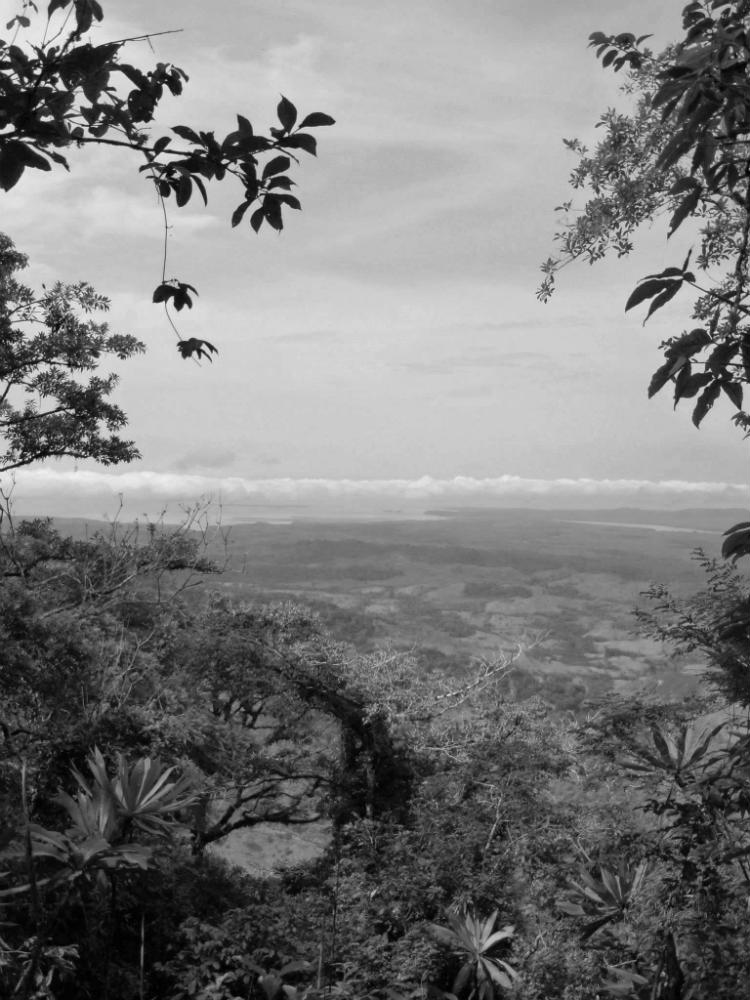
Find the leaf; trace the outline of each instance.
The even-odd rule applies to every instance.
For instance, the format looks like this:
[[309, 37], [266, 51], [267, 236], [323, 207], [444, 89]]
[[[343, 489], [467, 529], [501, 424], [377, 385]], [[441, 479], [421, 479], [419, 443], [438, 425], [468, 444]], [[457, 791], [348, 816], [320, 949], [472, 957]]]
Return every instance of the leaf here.
[[701, 187], [700, 182], [694, 177], [689, 175], [680, 178], [674, 183], [670, 189], [670, 194], [677, 194], [687, 190], [692, 190]]
[[581, 935], [581, 940], [584, 941], [588, 940], [594, 933], [605, 925], [614, 921], [618, 918], [618, 914], [615, 912], [594, 920], [584, 925]]
[[301, 210], [301, 205], [299, 200], [294, 196], [290, 194], [280, 194], [275, 196], [279, 202], [286, 205], [295, 210]]
[[152, 302], [156, 303], [168, 301], [175, 293], [175, 288], [166, 282], [159, 285], [155, 290], [152, 297]]
[[203, 357], [212, 362], [211, 353], [218, 353], [218, 349], [214, 345], [207, 341], [199, 338], [190, 338], [186, 340], [180, 340], [176, 346], [182, 358], [187, 359], [195, 355], [199, 359]]
[[692, 419], [693, 424], [698, 428], [720, 394], [721, 387], [719, 382], [714, 382], [704, 390], [699, 399], [693, 412]]
[[282, 95], [281, 99], [277, 107], [277, 116], [282, 126], [288, 134], [294, 126], [297, 119], [297, 110], [293, 103]]
[[196, 132], [187, 126], [174, 126], [171, 130], [181, 138], [199, 145], [201, 141], [200, 138]]
[[643, 280], [673, 277], [682, 277], [685, 272], [685, 268], [671, 266], [656, 274], [646, 276]]
[[331, 126], [335, 124], [335, 120], [330, 116], [321, 112], [315, 112], [310, 114], [309, 114], [304, 118], [299, 127], [301, 129], [312, 127]]
[[750, 529], [750, 521], [744, 521], [736, 524], [729, 529], [724, 532], [724, 536], [727, 536], [738, 531], [743, 530]]
[[671, 300], [679, 290], [682, 284], [682, 281], [672, 281], [663, 291], [652, 300], [646, 317], [644, 320], [644, 325], [654, 312]]
[[231, 223], [232, 227], [236, 227], [242, 220], [247, 210], [252, 203], [251, 201], [245, 201], [238, 206], [234, 211], [231, 218]]
[[743, 399], [743, 388], [741, 383], [734, 381], [726, 380], [722, 380], [720, 384], [721, 388], [738, 410], [742, 409]]
[[689, 193], [682, 201], [674, 212], [670, 221], [668, 233], [668, 238], [672, 236], [684, 220], [695, 211], [700, 201], [702, 193], [702, 188], [698, 187]]
[[669, 281], [657, 278], [645, 281], [634, 290], [627, 301], [624, 312], [628, 311], [645, 300], [656, 295], [669, 285]]
[[173, 298], [173, 303], [174, 307], [177, 311], [181, 311], [184, 306], [191, 308], [193, 304], [189, 292], [191, 291], [197, 295], [197, 290], [192, 286], [186, 283], [177, 282]]
[[198, 189], [201, 195], [205, 205], [207, 205], [207, 194], [204, 182], [198, 175], [192, 177], [193, 182]]
[[456, 942], [455, 934], [449, 929], [433, 923], [428, 925], [428, 929], [438, 942], [447, 947], [453, 947]]
[[678, 379], [675, 385], [675, 395], [674, 397], [675, 407], [681, 399], [694, 397], [698, 392], [712, 381], [713, 376], [707, 372], [702, 372], [690, 374], [688, 368], [682, 369], [689, 373], [682, 379]]
[[267, 195], [264, 199], [262, 208], [264, 217], [270, 226], [279, 232], [283, 229], [283, 221], [280, 200], [280, 196], [274, 195]]
[[192, 192], [192, 181], [189, 175], [185, 174], [181, 174], [176, 186], [176, 200], [178, 207], [182, 207], [187, 204], [190, 199]]
[[706, 365], [713, 372], [718, 375], [726, 371], [726, 366], [739, 351], [740, 345], [737, 340], [727, 340], [716, 345], [709, 355], [706, 361]]
[[251, 137], [253, 136], [253, 129], [249, 120], [245, 117], [237, 113], [238, 130], [242, 136]]
[[730, 558], [736, 563], [738, 559], [746, 555], [750, 554], [750, 530], [746, 528], [743, 530], [737, 530], [731, 529], [731, 533], [727, 537], [722, 545], [721, 553], [723, 558], [728, 559]]
[[264, 220], [265, 216], [263, 207], [261, 206], [253, 212], [250, 221], [251, 226], [257, 234]]
[[509, 925], [495, 932], [488, 937], [484, 945], [484, 950], [488, 951], [493, 948], [496, 944], [513, 936], [514, 932], [514, 926]]
[[268, 162], [263, 169], [262, 178], [264, 180], [274, 174], [282, 173], [288, 169], [291, 165], [291, 160], [286, 156], [277, 156]]
[[566, 900], [563, 899], [556, 901], [556, 907], [563, 912], [569, 915], [579, 917], [585, 914], [583, 907], [579, 904], [570, 902]]
[[9, 142], [0, 146], [0, 189], [7, 191], [14, 187], [24, 172], [25, 162], [19, 151], [20, 143], [14, 142]]
[[291, 148], [300, 148], [312, 155], [316, 155], [317, 145], [317, 140], [312, 136], [308, 134], [299, 132], [280, 140], [279, 145]]
[[648, 389], [648, 398], [651, 398], [663, 388], [666, 383], [670, 380], [673, 366], [670, 360], [659, 367], [652, 377]]
[[693, 145], [693, 137], [689, 132], [678, 131], [666, 145], [662, 151], [656, 162], [657, 169], [667, 169], [675, 164]]

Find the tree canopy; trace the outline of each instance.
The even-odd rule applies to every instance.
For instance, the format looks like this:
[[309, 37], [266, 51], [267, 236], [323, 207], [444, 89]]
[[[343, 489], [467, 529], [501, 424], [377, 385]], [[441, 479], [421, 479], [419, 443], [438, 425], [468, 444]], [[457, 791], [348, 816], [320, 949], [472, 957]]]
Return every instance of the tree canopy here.
[[[576, 139], [564, 141], [578, 161], [571, 177], [571, 186], [588, 194], [584, 206], [574, 206], [573, 198], [561, 205], [562, 226], [555, 237], [559, 252], [544, 263], [539, 297], [545, 302], [553, 292], [558, 271], [579, 258], [592, 263], [613, 252], [620, 258], [633, 252], [635, 233], [644, 223], [666, 217], [668, 238], [688, 226], [694, 243], [685, 257], [656, 273], [647, 274], [627, 298], [625, 311], [648, 304], [644, 324], [656, 311], [691, 296], [687, 307], [691, 326], [671, 335], [660, 346], [664, 357], [647, 386], [649, 398], [669, 386], [676, 404], [690, 399], [693, 423], [697, 429], [723, 394], [736, 410], [731, 420], [746, 434], [750, 431], [750, 414], [743, 408], [745, 389], [750, 381], [750, 39], [747, 3], [742, 0], [695, 0], [684, 7], [682, 18], [684, 37], [657, 56], [644, 46], [650, 35], [592, 33], [590, 43], [605, 68], [628, 73], [624, 89], [636, 102], [630, 114], [609, 110], [598, 120], [604, 136], [591, 151]], [[736, 557], [750, 553], [750, 535], [744, 523], [730, 529], [723, 553]]]
[[[179, 98], [189, 77], [182, 68], [162, 62], [145, 69], [124, 60], [123, 54], [137, 42], [149, 39], [149, 34], [93, 43], [88, 35], [99, 29], [105, 13], [97, 0], [51, 0], [43, 13], [33, 0], [24, 0], [22, 12], [5, 25], [11, 36], [0, 40], [0, 190], [11, 191], [29, 170], [70, 169], [66, 151], [91, 145], [108, 145], [136, 154], [135, 167], [153, 185], [164, 209], [165, 251], [161, 277], [152, 300], [176, 311], [192, 307], [197, 288], [185, 281], [167, 275], [167, 204], [173, 200], [180, 209], [197, 193], [207, 205], [209, 184], [231, 179], [240, 190], [239, 201], [231, 216], [231, 224], [238, 227], [250, 209], [249, 222], [256, 234], [264, 224], [279, 232], [283, 229], [285, 209], [300, 210], [300, 200], [290, 191], [294, 184], [289, 172], [302, 153], [316, 156], [317, 140], [309, 130], [335, 124], [330, 115], [317, 111], [301, 116], [292, 101], [282, 95], [276, 110], [279, 124], [266, 135], [255, 131], [248, 118], [238, 113], [236, 129], [219, 138], [213, 130], [196, 130], [183, 124], [172, 127], [169, 134], [154, 134], [154, 117], [166, 94]], [[178, 350], [183, 358], [212, 358], [215, 346], [198, 338], [181, 339], [178, 333]]]
[[[621, 257], [634, 251], [633, 236], [641, 225], [660, 217], [668, 218], [668, 239], [691, 220], [696, 243], [687, 258], [643, 279], [625, 302], [626, 311], [648, 302], [647, 319], [681, 293], [696, 291], [689, 307], [691, 316], [700, 325], [669, 338], [662, 347], [665, 359], [650, 381], [649, 396], [671, 384], [676, 402], [694, 398], [692, 420], [698, 427], [722, 392], [738, 409], [733, 421], [746, 430], [750, 420], [742, 409], [743, 388], [750, 375], [748, 347], [748, 241], [750, 234], [748, 167], [750, 160], [750, 85], [746, 76], [750, 50], [745, 2], [691, 2], [683, 10], [684, 38], [657, 56], [643, 46], [649, 35], [593, 33], [589, 39], [604, 67], [628, 71], [624, 90], [636, 100], [632, 113], [609, 110], [598, 120], [604, 136], [591, 151], [577, 140], [565, 141], [578, 160], [570, 179], [573, 187], [590, 195], [574, 220], [565, 219], [556, 239], [560, 253], [545, 263], [541, 299], [550, 297], [558, 270], [576, 258], [593, 262], [612, 252]], [[560, 211], [570, 213], [574, 203], [568, 200]]]
[[[90, 458], [107, 465], [131, 461], [139, 456], [134, 442], [121, 438], [117, 432], [128, 422], [123, 410], [108, 399], [117, 383], [117, 376], [101, 372], [103, 357], [124, 360], [145, 349], [135, 337], [110, 333], [107, 325], [90, 318], [92, 313], [106, 311], [110, 303], [85, 282], [72, 285], [58, 282], [38, 295], [17, 280], [16, 273], [27, 265], [27, 260], [4, 234], [0, 234], [0, 440], [4, 441], [4, 451], [0, 456], [0, 474], [47, 459], [67, 456], [79, 459]], [[81, 373], [90, 373], [87, 381], [81, 381]]]

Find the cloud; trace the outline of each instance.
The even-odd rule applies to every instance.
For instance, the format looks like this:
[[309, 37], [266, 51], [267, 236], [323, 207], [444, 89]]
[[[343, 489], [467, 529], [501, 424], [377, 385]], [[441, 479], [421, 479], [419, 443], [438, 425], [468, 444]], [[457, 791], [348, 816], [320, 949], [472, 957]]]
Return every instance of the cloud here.
[[491, 478], [456, 476], [451, 478], [379, 479], [267, 478], [218, 477], [143, 470], [117, 473], [89, 470], [70, 471], [46, 468], [17, 471], [14, 498], [15, 508], [22, 513], [42, 512], [100, 516], [104, 511], [116, 509], [121, 495], [127, 512], [149, 510], [156, 513], [175, 504], [174, 509], [207, 497], [223, 505], [231, 516], [242, 516], [242, 509], [290, 505], [310, 508], [310, 512], [378, 510], [395, 504], [411, 510], [432, 506], [508, 506], [534, 504], [541, 506], [615, 506], [620, 505], [681, 507], [702, 506], [738, 506], [747, 504], [748, 488], [745, 484], [706, 481], [572, 478], [538, 479], [507, 475]]

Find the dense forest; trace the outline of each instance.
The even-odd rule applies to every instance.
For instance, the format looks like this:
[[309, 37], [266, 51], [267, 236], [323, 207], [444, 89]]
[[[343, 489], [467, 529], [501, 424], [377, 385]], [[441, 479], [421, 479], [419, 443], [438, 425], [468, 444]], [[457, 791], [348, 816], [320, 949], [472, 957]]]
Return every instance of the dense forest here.
[[[732, 1000], [750, 989], [747, 924], [750, 888], [750, 594], [734, 562], [704, 559], [705, 589], [690, 598], [656, 587], [639, 617], [644, 634], [702, 658], [708, 681], [695, 695], [674, 701], [613, 695], [564, 711], [539, 693], [509, 695], [507, 680], [519, 651], [467, 663], [453, 675], [395, 648], [363, 648], [299, 602], [238, 599], [221, 586], [222, 556], [197, 506], [177, 528], [149, 522], [68, 536], [48, 520], [17, 520], [7, 472], [64, 455], [114, 464], [137, 458], [136, 444], [119, 437], [127, 417], [109, 398], [117, 380], [101, 372], [107, 358], [128, 359], [144, 346], [90, 318], [108, 305], [86, 284], [32, 290], [18, 281], [27, 259], [5, 236], [0, 243], [0, 473], [0, 846], [0, 995], [25, 1000], [204, 1000], [309, 998], [585, 1000], [612, 997], [664, 1000]], [[573, 184], [592, 195], [578, 221], [560, 233], [561, 257], [546, 264], [545, 295], [565, 260], [630, 250], [630, 233], [667, 206], [673, 230], [694, 215], [702, 226], [696, 269], [728, 272], [707, 289], [686, 262], [640, 283], [627, 306], [651, 300], [651, 313], [692, 284], [701, 291], [692, 316], [704, 326], [668, 341], [650, 393], [672, 385], [676, 401], [696, 397], [693, 421], [699, 425], [721, 391], [737, 408], [736, 424], [747, 429], [741, 388], [750, 376], [748, 312], [750, 17], [747, 2], [712, 2], [686, 6], [683, 43], [656, 57], [634, 35], [591, 36], [604, 65], [626, 72], [638, 105], [632, 115], [607, 115], [601, 145], [592, 153], [571, 142], [580, 160]], [[24, 46], [21, 37], [38, 11], [27, 1], [0, 47], [0, 187], [9, 192], [27, 171], [63, 167], [63, 149], [110, 140], [141, 160], [162, 202], [182, 207], [211, 181], [238, 180], [244, 195], [231, 220], [282, 229], [282, 209], [298, 207], [287, 173], [295, 153], [316, 151], [309, 128], [334, 124], [322, 111], [304, 117], [283, 97], [270, 136], [258, 136], [244, 117], [224, 140], [180, 126], [171, 130], [188, 148], [149, 135], [150, 122], [165, 89], [178, 96], [184, 73], [161, 63], [147, 73], [119, 60], [125, 41], [94, 46], [83, 40], [104, 15], [96, 0], [52, 0], [44, 17], [64, 21], [42, 46]], [[259, 874], [229, 864], [216, 848], [241, 831], [259, 828], [265, 836], [314, 826], [323, 833], [314, 858]], [[192, 304], [192, 285], [162, 279], [152, 296], [170, 318]], [[749, 528], [741, 523], [729, 531], [724, 553], [735, 561], [750, 551]], [[210, 361], [213, 344], [177, 336], [182, 358]], [[504, 596], [490, 561], [469, 596]]]

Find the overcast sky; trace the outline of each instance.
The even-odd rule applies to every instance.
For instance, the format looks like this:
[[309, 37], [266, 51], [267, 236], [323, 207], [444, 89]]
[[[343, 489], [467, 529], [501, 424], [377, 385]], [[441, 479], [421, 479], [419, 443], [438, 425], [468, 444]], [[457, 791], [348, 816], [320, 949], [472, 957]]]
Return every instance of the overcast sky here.
[[191, 75], [184, 97], [165, 108], [163, 124], [188, 124], [226, 134], [240, 111], [260, 129], [272, 124], [280, 92], [295, 102], [301, 113], [323, 110], [337, 118], [336, 128], [319, 130], [319, 158], [306, 158], [296, 175], [303, 213], [290, 213], [283, 234], [228, 225], [235, 200], [216, 187], [207, 207], [171, 208], [168, 273], [198, 286], [201, 295], [192, 313], [178, 316], [181, 334], [209, 339], [221, 350], [213, 365], [181, 361], [161, 309], [149, 303], [161, 271], [162, 230], [155, 196], [128, 156], [88, 150], [74, 158], [72, 174], [28, 171], [19, 187], [2, 196], [2, 227], [32, 259], [31, 282], [87, 279], [112, 300], [111, 327], [146, 340], [148, 354], [123, 366], [119, 397], [144, 458], [127, 472], [166, 476], [177, 495], [186, 476], [267, 481], [285, 479], [438, 481], [499, 479], [745, 482], [747, 451], [722, 402], [697, 433], [686, 410], [673, 413], [668, 398], [646, 401], [646, 385], [659, 360], [658, 342], [690, 322], [677, 303], [645, 328], [622, 309], [636, 278], [681, 259], [684, 246], [667, 246], [662, 230], [646, 234], [643, 250], [630, 261], [564, 271], [552, 302], [542, 306], [535, 298], [540, 262], [551, 253], [555, 206], [568, 196], [567, 180], [573, 161], [561, 138], [596, 139], [594, 124], [605, 107], [619, 102], [616, 77], [601, 68], [586, 44], [591, 30], [653, 32], [655, 48], [678, 36], [683, 0], [460, 0], [258, 0], [254, 2], [107, 0], [97, 41], [182, 27], [183, 32], [132, 47], [132, 62], [174, 61]]

